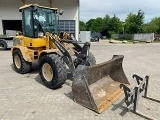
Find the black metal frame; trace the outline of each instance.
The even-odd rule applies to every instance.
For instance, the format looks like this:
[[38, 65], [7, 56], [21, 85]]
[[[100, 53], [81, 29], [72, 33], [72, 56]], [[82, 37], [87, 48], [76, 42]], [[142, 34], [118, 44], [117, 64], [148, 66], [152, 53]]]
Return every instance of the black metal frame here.
[[[22, 13], [22, 29], [24, 36], [32, 38], [30, 37], [33, 37], [34, 39], [35, 35], [33, 27], [33, 12], [31, 11], [33, 11], [31, 7], [27, 8], [26, 8], [21, 11]], [[31, 31], [31, 36], [26, 35], [26, 25], [25, 12], [27, 10], [29, 10], [31, 18], [31, 22], [30, 20], [31, 24], [31, 30], [30, 33]]]
[[137, 86], [133, 89], [130, 88], [123, 84], [120, 85], [121, 89], [123, 86], [123, 88], [125, 95], [125, 102], [127, 106], [127, 110], [129, 111], [133, 109], [133, 110], [135, 113], [138, 107], [138, 102], [140, 97], [143, 96], [145, 98], [147, 98], [148, 84], [149, 80], [149, 76], [146, 76], [144, 79], [139, 76], [135, 74], [131, 77], [136, 78], [137, 84]]
[[[44, 30], [42, 29], [42, 25], [41, 24], [38, 20], [34, 19], [33, 14], [35, 10], [39, 10], [37, 9], [41, 7], [33, 6], [35, 5], [28, 7], [21, 10], [19, 11], [22, 12], [22, 22], [23, 22], [22, 26], [23, 30], [23, 34], [26, 36], [25, 31], [26, 33], [25, 28], [26, 27], [25, 24], [26, 24], [25, 17], [25, 13], [23, 13], [27, 10], [31, 11], [30, 12], [30, 17], [31, 15], [30, 21], [31, 31], [29, 32], [32, 32], [32, 36], [27, 36], [27, 37], [34, 38], [38, 38], [37, 34], [36, 36], [36, 32], [34, 26], [34, 25], [38, 24], [38, 25], [41, 29], [41, 31], [45, 34]], [[54, 9], [53, 12], [55, 12]], [[57, 25], [58, 27], [58, 22]]]
[[86, 65], [90, 66], [89, 65], [86, 60], [87, 58], [87, 52], [89, 51], [90, 47], [90, 43], [86, 42], [82, 48], [78, 43], [79, 42], [77, 42], [73, 40], [61, 40], [61, 42], [63, 42], [70, 43], [74, 45], [77, 52], [77, 54], [75, 51], [75, 55], [78, 57], [73, 61], [71, 56], [70, 54], [60, 42], [55, 39], [54, 38], [51, 34], [50, 36], [49, 36], [52, 41], [61, 52], [64, 56], [63, 57], [64, 61], [68, 66], [70, 69], [72, 74], [74, 74], [75, 70], [76, 67], [80, 64]]

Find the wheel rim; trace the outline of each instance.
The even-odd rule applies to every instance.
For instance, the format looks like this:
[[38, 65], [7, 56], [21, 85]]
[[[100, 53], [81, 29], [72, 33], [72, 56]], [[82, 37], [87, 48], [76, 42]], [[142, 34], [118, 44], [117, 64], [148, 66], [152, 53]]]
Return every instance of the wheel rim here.
[[0, 48], [4, 48], [4, 44], [0, 43]]
[[14, 59], [16, 67], [19, 69], [21, 68], [21, 61], [19, 56], [17, 55], [15, 55]]
[[45, 79], [49, 82], [52, 80], [53, 76], [53, 70], [51, 66], [47, 63], [45, 63], [44, 65], [43, 63], [42, 69], [42, 73]]

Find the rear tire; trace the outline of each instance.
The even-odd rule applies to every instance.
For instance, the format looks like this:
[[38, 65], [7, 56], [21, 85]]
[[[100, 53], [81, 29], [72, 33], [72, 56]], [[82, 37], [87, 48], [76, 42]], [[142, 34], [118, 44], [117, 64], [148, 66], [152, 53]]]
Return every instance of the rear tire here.
[[0, 41], [0, 50], [6, 50], [7, 48], [7, 43], [3, 41]]
[[17, 72], [21, 74], [23, 74], [28, 73], [31, 69], [32, 63], [25, 61], [20, 51], [18, 49], [14, 51], [12, 55], [13, 57], [13, 61], [14, 67], [16, 71]]
[[44, 85], [51, 89], [55, 89], [60, 87], [60, 86], [64, 84], [67, 78], [67, 69], [65, 64], [62, 58], [59, 56], [55, 54], [50, 54], [46, 55], [42, 56], [42, 57], [39, 62], [40, 71], [39, 72], [41, 78], [43, 83], [44, 83]]

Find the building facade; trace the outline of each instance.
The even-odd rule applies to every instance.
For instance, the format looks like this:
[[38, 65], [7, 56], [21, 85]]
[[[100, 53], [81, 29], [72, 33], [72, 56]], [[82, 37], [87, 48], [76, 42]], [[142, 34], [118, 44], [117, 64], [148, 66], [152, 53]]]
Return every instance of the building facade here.
[[59, 17], [59, 27], [60, 31], [65, 31], [71, 34], [73, 34], [78, 40], [79, 32], [79, 0], [0, 0], [0, 35], [6, 33], [6, 30], [15, 30], [22, 31], [22, 17], [20, 11], [19, 13], [19, 8], [24, 5], [27, 4], [37, 4], [41, 6], [52, 7], [57, 8], [65, 10], [64, 11], [63, 15]]

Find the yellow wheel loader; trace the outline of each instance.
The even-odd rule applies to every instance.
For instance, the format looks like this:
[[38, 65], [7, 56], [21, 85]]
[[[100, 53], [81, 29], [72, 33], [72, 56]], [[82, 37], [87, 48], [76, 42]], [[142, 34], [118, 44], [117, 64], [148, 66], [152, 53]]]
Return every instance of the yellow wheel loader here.
[[58, 15], [62, 15], [62, 11], [56, 8], [52, 8], [40, 6], [36, 4], [31, 4], [20, 7], [19, 11], [22, 13], [22, 21], [23, 31], [21, 35], [17, 35], [13, 40], [13, 46], [11, 50], [12, 51], [13, 61], [14, 67], [16, 72], [23, 74], [30, 72], [33, 62], [39, 62], [39, 74], [44, 84], [49, 88], [54, 89], [59, 87], [64, 84], [67, 78], [67, 74], [71, 73], [73, 78], [72, 91], [74, 96], [74, 100], [78, 103], [95, 111], [99, 113], [103, 112], [107, 108], [122, 95], [123, 91], [119, 86], [122, 83], [128, 85], [130, 84], [126, 77], [123, 71], [122, 66], [123, 56], [115, 56], [109, 61], [96, 65], [96, 61], [94, 55], [89, 51], [90, 47], [90, 43], [86, 42], [82, 47], [74, 40], [70, 37], [68, 33], [58, 31]]
[[46, 86], [53, 89], [59, 87], [66, 81], [67, 77], [67, 74], [68, 68], [72, 74], [74, 72], [76, 67], [80, 64], [89, 65], [87, 66], [96, 64], [95, 58], [92, 53], [89, 52], [90, 43], [85, 43], [83, 47], [82, 47], [74, 40], [72, 40], [70, 36], [65, 32], [58, 33], [58, 24], [57, 15], [62, 14], [62, 11], [57, 9], [58, 8], [50, 8], [32, 4], [31, 5], [27, 5], [23, 6], [19, 9], [22, 14], [23, 31], [23, 35], [17, 35], [13, 40], [13, 46], [12, 50], [13, 60], [15, 71], [22, 74], [30, 72], [32, 65], [32, 63], [38, 61], [39, 63], [39, 69], [40, 69], [39, 73], [42, 80]]

